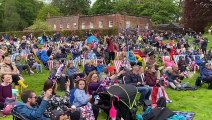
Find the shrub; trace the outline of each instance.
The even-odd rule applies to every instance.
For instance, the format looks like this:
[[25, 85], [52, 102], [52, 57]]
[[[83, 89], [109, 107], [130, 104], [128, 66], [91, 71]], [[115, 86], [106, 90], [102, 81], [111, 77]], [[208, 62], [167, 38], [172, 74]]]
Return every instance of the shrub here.
[[61, 32], [61, 35], [64, 36], [74, 35], [78, 35], [80, 39], [84, 38], [86, 34], [84, 33], [91, 31], [92, 33], [96, 32], [100, 35], [102, 36], [111, 35], [118, 35], [118, 29], [114, 28], [110, 29], [100, 29], [84, 30], [69, 30], [55, 31], [44, 31], [46, 30], [42, 31], [16, 31], [4, 32], [0, 32], [0, 36], [2, 36], [6, 34], [8, 34], [10, 36], [15, 36], [19, 38], [20, 38], [24, 35], [29, 35], [31, 32], [34, 36], [39, 37], [37, 36], [42, 36], [44, 32], [45, 32], [45, 34], [50, 36], [52, 37], [55, 32]]

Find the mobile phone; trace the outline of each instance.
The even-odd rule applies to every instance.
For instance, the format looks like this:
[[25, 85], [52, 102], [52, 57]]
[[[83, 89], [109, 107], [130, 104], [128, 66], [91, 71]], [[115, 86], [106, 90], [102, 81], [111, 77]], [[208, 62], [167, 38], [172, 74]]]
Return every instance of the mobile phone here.
[[67, 74], [66, 77], [66, 83], [69, 79], [69, 76]]

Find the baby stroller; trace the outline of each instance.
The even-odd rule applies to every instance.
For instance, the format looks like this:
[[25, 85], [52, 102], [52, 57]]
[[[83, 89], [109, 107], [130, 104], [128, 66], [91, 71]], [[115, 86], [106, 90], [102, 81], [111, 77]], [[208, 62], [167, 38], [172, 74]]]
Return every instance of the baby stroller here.
[[107, 115], [107, 120], [109, 120], [109, 112], [112, 105], [112, 100], [113, 102], [113, 104], [117, 111], [117, 114], [116, 119], [118, 120], [122, 118], [125, 120], [135, 120], [136, 118], [137, 107], [136, 104], [137, 89], [135, 86], [131, 85], [113, 85], [106, 91], [98, 94], [100, 99], [98, 106], [99, 107], [104, 110]]

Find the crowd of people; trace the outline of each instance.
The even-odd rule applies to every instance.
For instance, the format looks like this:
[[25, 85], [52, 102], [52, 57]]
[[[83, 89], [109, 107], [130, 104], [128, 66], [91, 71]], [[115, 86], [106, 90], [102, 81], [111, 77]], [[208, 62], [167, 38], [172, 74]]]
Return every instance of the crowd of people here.
[[[141, 95], [137, 102], [141, 105], [145, 104], [144, 100], [152, 100], [152, 104], [156, 103], [159, 96], [164, 96], [167, 101], [171, 101], [165, 91], [167, 86], [175, 90], [184, 90], [190, 87], [189, 83], [183, 81], [184, 78], [192, 77], [199, 70], [201, 78], [210, 83], [208, 88], [212, 89], [212, 49], [207, 51], [208, 41], [201, 33], [183, 34], [179, 34], [163, 32], [159, 33], [151, 30], [138, 33], [136, 30], [132, 29], [119, 34], [118, 36], [107, 36], [101, 37], [96, 33], [95, 37], [100, 39], [98, 41], [94, 40], [91, 42], [86, 41], [90, 36], [94, 36], [92, 33], [86, 34], [86, 39], [82, 40], [75, 36], [62, 37], [58, 32], [52, 39], [44, 34], [38, 39], [31, 34], [28, 36], [24, 36], [20, 39], [8, 35], [2, 36], [0, 43], [0, 75], [2, 81], [0, 85], [0, 109], [5, 109], [5, 103], [9, 98], [13, 98], [12, 90], [14, 85], [14, 89], [19, 90], [18, 94], [23, 102], [13, 108], [24, 117], [31, 120], [69, 120], [78, 120], [84, 118], [88, 120], [94, 120], [98, 118], [99, 111], [99, 107], [95, 106], [96, 93], [103, 92], [107, 90], [111, 85], [128, 84], [135, 86]], [[21, 93], [19, 86], [24, 89], [28, 89], [28, 85], [24, 83], [23, 71], [27, 71], [30, 76], [34, 76], [35, 73], [41, 74], [44, 69], [49, 70], [49, 76], [43, 86], [43, 93], [38, 97], [33, 90], [26, 90]], [[59, 84], [59, 90], [65, 91], [65, 96], [56, 95]], [[162, 95], [157, 91], [162, 91]], [[189, 42], [192, 37], [193, 41]]]

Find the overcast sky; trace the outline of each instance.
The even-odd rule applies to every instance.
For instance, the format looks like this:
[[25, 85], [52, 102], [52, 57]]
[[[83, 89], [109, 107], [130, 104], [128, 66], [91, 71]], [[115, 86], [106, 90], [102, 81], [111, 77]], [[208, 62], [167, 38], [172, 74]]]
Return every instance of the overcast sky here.
[[91, 5], [93, 5], [93, 3], [97, 0], [91, 0]]

